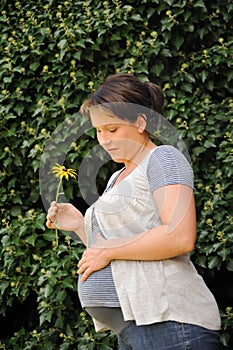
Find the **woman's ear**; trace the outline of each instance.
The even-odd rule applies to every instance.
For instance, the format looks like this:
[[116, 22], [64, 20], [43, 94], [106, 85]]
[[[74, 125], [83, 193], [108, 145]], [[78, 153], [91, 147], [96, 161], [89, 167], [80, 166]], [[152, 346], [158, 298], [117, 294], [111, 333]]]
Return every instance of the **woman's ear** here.
[[147, 116], [144, 114], [140, 114], [139, 116], [138, 114], [137, 123], [139, 133], [143, 133], [146, 129], [147, 123]]

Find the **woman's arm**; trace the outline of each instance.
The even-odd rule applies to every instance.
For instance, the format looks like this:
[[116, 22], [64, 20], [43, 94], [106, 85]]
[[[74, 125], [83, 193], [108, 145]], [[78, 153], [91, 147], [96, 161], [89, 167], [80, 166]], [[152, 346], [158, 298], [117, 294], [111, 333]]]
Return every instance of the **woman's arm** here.
[[89, 248], [84, 252], [83, 257], [80, 261], [78, 273], [85, 273], [81, 280], [84, 280], [93, 272], [102, 268], [113, 260], [156, 260], [167, 259], [192, 251], [194, 247], [196, 236], [196, 217], [194, 196], [192, 188], [185, 185], [177, 184], [162, 187], [154, 191], [153, 195], [155, 204], [160, 214], [160, 218], [162, 225], [140, 234], [133, 237], [128, 237], [121, 239], [101, 240], [94, 246]]

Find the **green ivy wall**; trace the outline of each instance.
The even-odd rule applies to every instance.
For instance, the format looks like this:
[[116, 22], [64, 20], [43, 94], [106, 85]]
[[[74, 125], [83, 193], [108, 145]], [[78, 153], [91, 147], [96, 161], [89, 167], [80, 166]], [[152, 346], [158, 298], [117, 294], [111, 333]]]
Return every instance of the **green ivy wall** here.
[[[198, 225], [198, 239], [192, 259], [218, 300], [222, 317], [221, 349], [230, 349], [232, 345], [233, 305], [233, 193], [232, 178], [233, 172], [232, 57], [233, 38], [232, 33], [233, 3], [229, 0], [153, 0], [103, 1], [53, 0], [11, 1], [1, 0], [0, 23], [0, 189], [1, 240], [0, 267], [0, 349], [54, 349], [105, 350], [116, 349], [116, 338], [110, 333], [95, 334], [91, 321], [81, 309], [76, 292], [77, 277], [76, 266], [83, 249], [81, 244], [60, 233], [58, 248], [54, 246], [55, 233], [45, 228], [45, 212], [39, 192], [39, 170], [43, 150], [57, 126], [79, 110], [80, 104], [107, 76], [116, 72], [128, 72], [136, 74], [140, 79], [158, 83], [164, 91], [166, 102], [166, 117], [176, 128], [187, 145], [195, 173], [195, 185]], [[67, 156], [66, 163], [77, 170], [81, 161], [96, 142], [91, 130], [77, 142], [73, 142]], [[67, 198], [72, 201], [84, 212], [86, 208], [84, 200], [80, 196], [77, 183], [64, 184]], [[99, 179], [99, 187], [103, 185], [111, 171], [110, 166], [102, 170]]]

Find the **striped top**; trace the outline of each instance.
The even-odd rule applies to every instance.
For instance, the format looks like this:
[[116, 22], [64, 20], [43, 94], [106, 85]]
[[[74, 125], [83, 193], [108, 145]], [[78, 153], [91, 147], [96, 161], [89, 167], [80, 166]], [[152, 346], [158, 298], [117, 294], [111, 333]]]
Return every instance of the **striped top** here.
[[[193, 172], [189, 163], [183, 154], [173, 146], [163, 145], [155, 148], [150, 156], [147, 169], [147, 175], [150, 188], [152, 192], [160, 187], [173, 184], [183, 184], [193, 188]], [[108, 266], [101, 270], [92, 273], [84, 283], [80, 281], [81, 276], [79, 277], [78, 288], [79, 297], [82, 307], [95, 307], [99, 306], [110, 307], [119, 307], [120, 305], [113, 279], [111, 265], [110, 263]], [[92, 244], [94, 244], [96, 240], [96, 235], [101, 232], [96, 218], [94, 209], [93, 208], [92, 217]], [[117, 178], [123, 169], [116, 174], [117, 175], [106, 189], [105, 191], [110, 190], [114, 184]]]

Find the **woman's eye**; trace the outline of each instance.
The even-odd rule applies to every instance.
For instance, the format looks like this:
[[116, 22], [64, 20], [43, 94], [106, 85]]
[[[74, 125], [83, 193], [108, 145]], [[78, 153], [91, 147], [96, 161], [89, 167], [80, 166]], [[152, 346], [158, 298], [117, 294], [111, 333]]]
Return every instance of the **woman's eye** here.
[[[115, 133], [113, 132], [117, 131], [117, 128], [114, 128], [106, 130], [111, 133]], [[100, 129], [96, 129], [96, 133], [98, 134], [102, 132], [101, 131]]]

